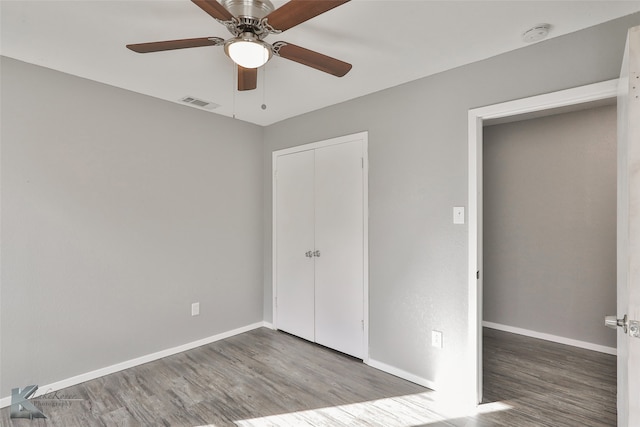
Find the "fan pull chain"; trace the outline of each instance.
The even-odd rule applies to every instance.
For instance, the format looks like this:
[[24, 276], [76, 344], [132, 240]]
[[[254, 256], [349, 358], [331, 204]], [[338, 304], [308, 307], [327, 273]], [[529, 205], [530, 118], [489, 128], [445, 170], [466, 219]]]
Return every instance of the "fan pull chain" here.
[[263, 85], [262, 83], [263, 91], [263, 97], [262, 101], [263, 101], [261, 106], [262, 110], [266, 110], [267, 108], [266, 101], [266, 68], [267, 68], [266, 64], [264, 65], [262, 69]]
[[238, 85], [238, 66], [234, 63], [233, 67], [232, 65], [233, 79], [234, 84], [232, 87], [232, 118], [235, 119], [236, 117], [236, 93]]

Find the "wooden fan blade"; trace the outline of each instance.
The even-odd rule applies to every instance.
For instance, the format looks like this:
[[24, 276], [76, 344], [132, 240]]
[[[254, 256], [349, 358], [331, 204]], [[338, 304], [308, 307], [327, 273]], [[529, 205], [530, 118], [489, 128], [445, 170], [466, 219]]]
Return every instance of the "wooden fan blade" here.
[[145, 53], [197, 47], [222, 45], [225, 40], [217, 37], [204, 37], [202, 38], [198, 38], [164, 41], [144, 43], [126, 45], [126, 47], [133, 51], [140, 53]]
[[233, 16], [229, 11], [222, 6], [218, 1], [214, 0], [191, 0], [195, 4], [208, 14], [215, 19], [222, 21], [228, 21], [232, 20]]
[[258, 68], [245, 68], [237, 65], [238, 71], [238, 90], [241, 91], [252, 90], [256, 89], [257, 85], [257, 80]]
[[277, 47], [276, 51], [278, 56], [294, 61], [299, 63], [336, 76], [341, 77], [348, 73], [351, 69], [353, 65], [339, 60], [299, 46], [283, 42], [276, 42], [273, 47]]
[[292, 0], [272, 12], [267, 16], [268, 22], [274, 29], [284, 31], [323, 13], [328, 11], [349, 1], [350, 0]]

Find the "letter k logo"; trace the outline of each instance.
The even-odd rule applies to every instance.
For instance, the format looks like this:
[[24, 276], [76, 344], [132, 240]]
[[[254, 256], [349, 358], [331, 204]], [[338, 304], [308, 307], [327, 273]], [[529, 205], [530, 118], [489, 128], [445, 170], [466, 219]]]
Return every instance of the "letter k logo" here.
[[17, 388], [12, 389], [12, 393], [10, 413], [10, 418], [27, 418], [31, 419], [36, 418], [47, 418], [44, 414], [29, 401], [27, 399], [35, 393], [38, 388], [38, 385], [29, 385], [21, 390]]

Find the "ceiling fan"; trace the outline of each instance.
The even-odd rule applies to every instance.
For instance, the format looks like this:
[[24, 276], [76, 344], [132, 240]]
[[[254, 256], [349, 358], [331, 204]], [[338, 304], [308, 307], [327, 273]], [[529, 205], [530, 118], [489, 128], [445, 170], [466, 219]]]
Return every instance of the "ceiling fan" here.
[[291, 0], [276, 10], [270, 0], [190, 0], [208, 14], [226, 27], [233, 36], [226, 40], [219, 37], [207, 37], [132, 44], [125, 46], [131, 50], [140, 53], [145, 53], [205, 46], [224, 46], [225, 53], [238, 65], [238, 90], [242, 91], [255, 89], [257, 85], [257, 69], [263, 65], [274, 55], [291, 60], [338, 77], [344, 76], [352, 68], [351, 64], [293, 44], [282, 41], [271, 43], [264, 42], [264, 38], [271, 34], [278, 34], [345, 3], [350, 0]]

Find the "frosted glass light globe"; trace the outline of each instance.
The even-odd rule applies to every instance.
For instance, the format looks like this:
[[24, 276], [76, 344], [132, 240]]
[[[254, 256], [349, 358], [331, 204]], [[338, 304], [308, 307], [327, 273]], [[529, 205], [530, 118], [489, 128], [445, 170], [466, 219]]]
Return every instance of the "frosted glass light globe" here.
[[271, 58], [271, 50], [266, 45], [266, 44], [258, 40], [238, 39], [240, 40], [233, 41], [225, 46], [227, 54], [235, 63], [244, 68], [258, 68], [265, 64]]

